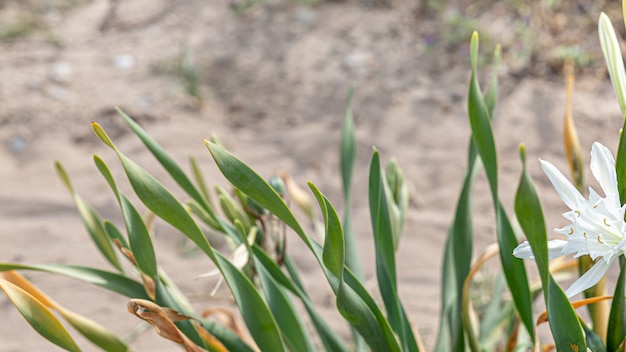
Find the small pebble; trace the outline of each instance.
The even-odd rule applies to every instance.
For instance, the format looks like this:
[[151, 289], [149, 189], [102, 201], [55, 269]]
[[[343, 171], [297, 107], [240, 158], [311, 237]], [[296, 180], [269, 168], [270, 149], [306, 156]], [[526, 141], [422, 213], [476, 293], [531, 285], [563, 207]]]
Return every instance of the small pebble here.
[[51, 71], [50, 70], [49, 76], [50, 80], [56, 83], [63, 84], [68, 84], [71, 78], [73, 72], [72, 65], [68, 62], [62, 61], [54, 64]]
[[26, 150], [27, 146], [27, 142], [25, 138], [19, 135], [11, 137], [11, 138], [9, 142], [9, 146], [12, 153], [17, 156], [17, 155], [21, 155]]
[[135, 65], [135, 61], [134, 57], [130, 54], [118, 54], [114, 59], [114, 67], [118, 69], [125, 69], [123, 70], [132, 69]]

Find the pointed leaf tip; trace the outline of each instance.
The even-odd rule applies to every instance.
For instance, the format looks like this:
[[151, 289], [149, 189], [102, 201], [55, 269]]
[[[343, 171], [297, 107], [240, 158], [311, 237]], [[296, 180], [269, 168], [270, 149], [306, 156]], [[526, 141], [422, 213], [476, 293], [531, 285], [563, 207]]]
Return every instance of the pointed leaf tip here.
[[56, 160], [55, 159], [54, 165], [58, 176], [69, 191], [72, 194], [74, 194], [74, 190], [70, 180], [64, 168], [60, 162]]
[[523, 164], [525, 165], [526, 163], [526, 157], [525, 144], [521, 143], [519, 147], [519, 152], [520, 158]]
[[478, 62], [479, 35], [476, 30], [472, 34], [470, 45], [470, 56], [471, 64], [473, 71], [476, 71]]
[[97, 137], [102, 141], [108, 146], [113, 149], [116, 149], [113, 143], [106, 132], [102, 127], [101, 125], [96, 122], [92, 122], [92, 128], [94, 131]]

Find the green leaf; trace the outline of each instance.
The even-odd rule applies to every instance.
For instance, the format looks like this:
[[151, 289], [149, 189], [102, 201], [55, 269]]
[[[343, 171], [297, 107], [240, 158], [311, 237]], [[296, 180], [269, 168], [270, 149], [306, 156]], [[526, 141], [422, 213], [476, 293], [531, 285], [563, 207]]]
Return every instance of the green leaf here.
[[396, 242], [392, 225], [390, 204], [388, 202], [389, 196], [381, 166], [378, 151], [374, 150], [370, 167], [369, 192], [370, 214], [375, 242], [376, 264], [379, 287], [387, 312], [389, 323], [399, 337], [401, 342], [403, 351], [417, 351], [418, 349], [413, 333], [397, 293], [397, 283], [395, 258]]
[[212, 209], [213, 205], [211, 199], [210, 193], [205, 181], [203, 174], [199, 165], [196, 158], [192, 157], [190, 159], [190, 163], [192, 170], [192, 174], [196, 183], [198, 186], [200, 193], [205, 199], [208, 206], [207, 210], [208, 209]]
[[20, 313], [31, 326], [36, 331], [45, 338], [56, 345], [69, 351], [79, 351], [81, 350], [65, 328], [48, 308], [27, 292], [8, 281], [0, 278], [0, 287]]
[[343, 272], [345, 255], [344, 250], [344, 239], [341, 225], [337, 215], [329, 201], [312, 182], [309, 182], [309, 186], [314, 194], [320, 206], [324, 218], [325, 228], [325, 238], [323, 250], [323, 262], [327, 269], [340, 281], [343, 279]]
[[[326, 239], [322, 252], [324, 263], [329, 273], [335, 277], [329, 277], [330, 284], [336, 291], [336, 302], [340, 313], [361, 335], [372, 349], [376, 351], [391, 351], [400, 350], [395, 337], [391, 331], [389, 324], [375, 304], [369, 305], [367, 301], [374, 302], [365, 290], [355, 291], [353, 287], [359, 287], [360, 283], [345, 266], [343, 248], [343, 235], [340, 220], [335, 210], [325, 196], [310, 182], [308, 183], [316, 198], [324, 215]], [[353, 279], [350, 285], [346, 285], [343, 280], [345, 272]], [[331, 283], [338, 281], [336, 286]]]
[[377, 272], [380, 281], [382, 274], [387, 275], [387, 280], [394, 295], [397, 288], [397, 278], [395, 260], [395, 250], [393, 237], [393, 233], [387, 200], [384, 188], [384, 176], [382, 172], [378, 151], [375, 149], [373, 153], [370, 165], [369, 188], [369, 199], [370, 215], [375, 243], [377, 263]]
[[223, 275], [230, 288], [237, 303], [248, 328], [255, 341], [258, 345], [261, 351], [284, 351], [282, 339], [276, 322], [272, 314], [265, 301], [264, 302], [253, 283], [236, 267], [226, 258], [222, 256], [219, 252], [216, 252], [216, 256]]
[[550, 326], [555, 343], [557, 347], [557, 351], [586, 351], [586, 343], [582, 328], [578, 320], [577, 315], [567, 297], [559, 285], [555, 281], [551, 274], [549, 277], [549, 295], [547, 305], [547, 309]]
[[496, 206], [498, 202], [497, 161], [495, 143], [488, 110], [481, 92], [477, 77], [478, 35], [475, 31], [472, 36], [471, 45], [472, 70], [469, 87], [468, 100], [468, 111], [472, 135], [472, 140], [482, 160], [488, 179], [491, 190], [494, 206]]
[[15, 270], [33, 270], [58, 274], [69, 277], [104, 288], [108, 290], [130, 298], [136, 298], [149, 299], [145, 292], [143, 285], [138, 282], [118, 274], [102, 270], [93, 268], [69, 265], [53, 264], [49, 264], [29, 265], [13, 263], [0, 263], [0, 271]]
[[[520, 148], [520, 157], [522, 161], [522, 171], [514, 203], [515, 211], [519, 223], [532, 249], [541, 279], [543, 287], [548, 287], [549, 265], [548, 247], [546, 229], [542, 208], [538, 198], [537, 193], [531, 178], [527, 171], [526, 163], [525, 149], [523, 145]], [[545, 295], [547, 301], [547, 292]]]
[[266, 181], [247, 165], [219, 145], [205, 140], [205, 143], [221, 172], [235, 188], [247, 195], [276, 216], [296, 232], [309, 248], [311, 248], [310, 240], [301, 226], [289, 208], [284, 201]]
[[471, 46], [472, 70], [468, 98], [468, 109], [473, 142], [484, 165], [491, 191], [494, 208], [496, 215], [498, 244], [500, 248], [500, 257], [507, 282], [511, 291], [515, 305], [522, 321], [530, 334], [534, 335], [533, 328], [530, 295], [525, 267], [522, 261], [513, 257], [512, 252], [517, 245], [517, 240], [506, 214], [500, 202], [498, 194], [498, 170], [495, 143], [491, 126], [491, 119], [484, 100], [477, 78], [478, 35], [475, 31], [472, 37]]
[[85, 226], [93, 241], [101, 253], [109, 263], [115, 267], [118, 271], [123, 272], [123, 269], [112, 245], [111, 240], [107, 235], [101, 218], [96, 211], [77, 194], [71, 184], [66, 172], [60, 163], [56, 161], [55, 167], [59, 176], [65, 184], [74, 200], [76, 207]]
[[[337, 295], [337, 305], [342, 316], [358, 330], [374, 350], [381, 351], [391, 350], [398, 351], [399, 347], [391, 329], [379, 309], [366, 291], [360, 287], [359, 281], [354, 278], [349, 270], [344, 269], [344, 276], [347, 272], [352, 280], [346, 281], [347, 285], [343, 285], [326, 267], [322, 266], [325, 274], [331, 286]], [[223, 175], [237, 188], [275, 215], [293, 229], [311, 250], [320, 264], [323, 264], [322, 248], [306, 234], [287, 206], [277, 193], [255, 172], [247, 165], [225, 150], [220, 146], [205, 140], [205, 142]]]
[[151, 237], [146, 226], [140, 214], [124, 194], [120, 192], [120, 203], [129, 238], [130, 248], [134, 256], [140, 271], [154, 280], [157, 280], [157, 262]]
[[622, 255], [620, 258], [620, 273], [616, 284], [610, 311], [609, 316], [609, 322], [606, 339], [606, 346], [608, 351], [616, 351], [621, 346], [625, 335], [626, 337], [626, 308], [624, 299], [626, 279], [626, 261]]
[[112, 149], [116, 152], [134, 191], [143, 204], [155, 214], [179, 230], [194, 242], [216, 265], [223, 275], [232, 293], [252, 336], [261, 350], [283, 351], [284, 347], [278, 328], [267, 305], [263, 300], [256, 288], [245, 275], [220, 253], [214, 251], [203, 233], [180, 202], [160, 183], [150, 174], [116, 148], [100, 126], [94, 123], [94, 129], [99, 137], [104, 140], [108, 140]]
[[125, 352], [131, 350], [125, 344], [107, 329], [90, 319], [65, 309], [59, 311], [65, 319], [78, 331], [90, 341], [105, 351], [116, 352]]
[[626, 127], [626, 119], [624, 119], [623, 127], [620, 131], [620, 137], [618, 149], [616, 159], [616, 169], [618, 186], [618, 190], [621, 204], [626, 204], [626, 138], [624, 134]]
[[[340, 351], [347, 352], [348, 348], [343, 343], [341, 339], [331, 327], [327, 325], [316, 309], [316, 306], [313, 304], [301, 285], [294, 282], [283, 273], [278, 266], [258, 245], [254, 245], [252, 248], [254, 254], [253, 258], [255, 267], [262, 267], [278, 284], [287, 289], [301, 300], [323, 344], [326, 351]], [[289, 268], [290, 266], [290, 261], [287, 257], [284, 264]]]
[[149, 150], [184, 191], [195, 200], [206, 208], [211, 208], [208, 202], [196, 188], [186, 175], [170, 155], [166, 153], [164, 149], [151, 137], [131, 118], [120, 109], [117, 108], [118, 113], [121, 115], [127, 124], [140, 139]]
[[[356, 276], [363, 280], [364, 276], [357, 244], [353, 230], [351, 213], [352, 213], [351, 195], [352, 191], [352, 178], [354, 165], [356, 157], [356, 142], [354, 120], [352, 110], [352, 101], [354, 90], [351, 86], [348, 93], [346, 108], [341, 134], [340, 151], [340, 167], [342, 183], [344, 206], [344, 215], [342, 224], [344, 232], [345, 250], [345, 260], [346, 266], [352, 270]], [[352, 330], [353, 339], [355, 344], [355, 351], [365, 351], [363, 340], [359, 337], [358, 333]]]
[[[577, 345], [581, 351], [585, 351], [586, 347], [584, 333], [571, 304], [561, 288], [557, 285], [549, 271], [547, 238], [545, 224], [541, 205], [531, 178], [526, 169], [525, 149], [522, 145], [519, 152], [524, 166], [515, 200], [515, 209], [518, 220], [531, 246], [542, 282], [551, 330], [559, 350], [563, 350], [564, 346]], [[511, 286], [511, 290], [516, 289]], [[512, 253], [511, 249], [508, 253]]]
[[490, 84], [487, 89], [484, 95], [484, 99], [485, 103], [489, 116], [494, 116], [493, 115], [498, 98], [498, 69], [501, 59], [501, 47], [498, 43], [495, 50], [494, 49], [493, 66], [491, 80]]
[[[123, 193], [119, 191], [115, 181], [108, 167], [100, 157], [94, 154], [94, 161], [97, 167], [111, 188], [120, 206], [124, 220], [129, 239], [130, 245], [126, 245], [132, 252], [139, 270], [148, 276], [153, 280], [157, 280], [157, 263], [153, 245], [148, 229], [143, 219], [137, 210]], [[110, 232], [120, 239], [122, 238], [116, 228], [114, 232], [109, 228]]]
[[109, 221], [104, 221], [104, 228], [107, 235], [107, 236], [113, 240], [115, 240], [119, 241], [123, 249], [124, 248], [129, 249], [129, 246], [126, 240], [119, 230], [116, 226], [116, 225]]
[[263, 266], [255, 266], [259, 275], [262, 287], [271, 310], [282, 332], [289, 349], [293, 351], [315, 351], [315, 350], [304, 323], [300, 317], [292, 300], [289, 296], [287, 289], [280, 286], [272, 277]]

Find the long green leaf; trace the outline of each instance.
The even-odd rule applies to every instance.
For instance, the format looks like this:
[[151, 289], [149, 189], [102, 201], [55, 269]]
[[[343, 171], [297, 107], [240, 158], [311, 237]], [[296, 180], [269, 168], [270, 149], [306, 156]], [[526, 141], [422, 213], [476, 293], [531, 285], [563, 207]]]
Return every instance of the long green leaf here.
[[157, 263], [152, 240], [147, 227], [143, 219], [137, 210], [123, 193], [118, 189], [115, 181], [106, 163], [98, 156], [94, 154], [94, 161], [97, 167], [111, 188], [121, 208], [129, 239], [129, 247], [134, 256], [137, 266], [141, 272], [147, 275], [153, 280], [157, 280]]
[[0, 287], [20, 313], [36, 332], [51, 342], [69, 351], [79, 351], [81, 350], [65, 328], [48, 308], [24, 290], [8, 281], [0, 278]]
[[310, 249], [311, 247], [310, 240], [301, 226], [285, 202], [267, 182], [247, 165], [219, 145], [205, 140], [205, 143], [221, 172], [233, 186], [253, 199], [263, 207], [267, 209], [295, 231]]
[[[523, 167], [514, 203], [515, 211], [519, 223], [532, 249], [542, 283], [543, 287], [548, 287], [549, 265], [548, 246], [547, 242], [546, 227], [544, 220], [542, 208], [535, 188], [531, 178], [527, 171], [525, 151], [523, 144], [520, 148], [520, 155]], [[547, 302], [549, 293], [545, 292], [544, 295]]]
[[124, 276], [115, 273], [93, 268], [70, 265], [52, 264], [29, 265], [13, 263], [0, 263], [0, 271], [13, 270], [33, 270], [58, 274], [69, 277], [98, 286], [130, 298], [136, 298], [149, 299], [144, 290], [143, 285], [138, 282]]
[[380, 159], [377, 149], [373, 154], [370, 168], [369, 191], [370, 214], [375, 242], [377, 276], [382, 297], [387, 311], [389, 322], [400, 339], [403, 351], [419, 351], [417, 344], [411, 328], [408, 322], [397, 291], [397, 285], [394, 237], [390, 209], [388, 202], [389, 196], [386, 192], [385, 181], [380, 163]]
[[323, 251], [323, 258], [329, 272], [334, 275], [338, 283], [336, 291], [338, 309], [342, 315], [361, 335], [370, 347], [376, 351], [391, 351], [400, 350], [388, 323], [376, 307], [367, 304], [367, 298], [371, 297], [364, 291], [358, 292], [352, 288], [357, 286], [358, 280], [354, 280], [353, 285], [348, 285], [343, 281], [345, 272], [353, 278], [353, 274], [345, 265], [343, 261], [343, 235], [340, 220], [330, 201], [312, 184], [308, 183], [316, 198], [324, 215], [326, 234], [326, 239]]
[[280, 351], [284, 350], [279, 330], [266, 304], [255, 287], [245, 275], [220, 253], [213, 250], [204, 234], [183, 206], [167, 189], [145, 170], [118, 150], [108, 136], [103, 128], [94, 122], [93, 127], [96, 134], [103, 142], [114, 150], [118, 156], [134, 191], [145, 206], [158, 216], [179, 230], [189, 238], [212, 260], [223, 275], [232, 293], [252, 336], [262, 350]]
[[67, 187], [74, 200], [76, 207], [83, 222], [94, 243], [105, 258], [112, 265], [119, 271], [123, 273], [123, 270], [110, 239], [104, 229], [103, 222], [98, 213], [77, 194], [71, 184], [68, 176], [62, 165], [58, 162], [55, 162], [55, 168], [59, 176]]
[[141, 272], [145, 274], [154, 280], [157, 280], [157, 262], [151, 237], [147, 227], [143, 219], [137, 210], [128, 199], [125, 195], [120, 192], [120, 203], [129, 238], [130, 248], [135, 258], [137, 265]]
[[558, 351], [586, 351], [587, 347], [583, 331], [575, 312], [567, 297], [559, 285], [555, 281], [551, 274], [549, 277], [549, 296], [547, 306], [548, 317], [552, 334]]
[[[255, 172], [247, 165], [217, 144], [205, 141], [216, 163], [223, 174], [233, 185], [276, 216], [293, 229], [311, 250], [320, 264], [331, 286], [337, 295], [337, 305], [342, 315], [361, 332], [364, 338], [369, 338], [368, 344], [375, 350], [400, 350], [389, 326], [379, 309], [369, 295], [366, 290], [355, 291], [360, 283], [355, 279], [345, 285], [340, 285], [340, 281], [323, 264], [323, 249], [307, 235], [292, 213], [279, 195]], [[344, 273], [352, 273], [344, 268]], [[340, 220], [336, 224], [340, 228]]]
[[[582, 351], [586, 350], [585, 336], [572, 306], [562, 290], [556, 283], [549, 271], [549, 261], [546, 229], [541, 205], [531, 178], [526, 169], [525, 151], [522, 145], [520, 152], [523, 168], [518, 189], [515, 200], [515, 211], [519, 222], [531, 246], [542, 282], [551, 330], [557, 347], [559, 351], [566, 351], [569, 346], [576, 345]], [[508, 254], [512, 259], [512, 249]]]
[[626, 119], [624, 119], [623, 125], [620, 134], [619, 144], [616, 159], [616, 172], [617, 176], [618, 188], [620, 199], [621, 205], [626, 204], [626, 137], [624, 133], [626, 129]]
[[164, 149], [144, 130], [130, 117], [121, 110], [122, 109], [117, 108], [118, 113], [120, 114], [128, 125], [166, 170], [185, 192], [200, 204], [206, 208], [210, 208], [210, 204], [208, 202], [196, 188], [179, 166], [170, 155], [166, 153]]
[[625, 293], [626, 275], [626, 260], [622, 257], [620, 257], [620, 273], [615, 288], [609, 316], [609, 322], [606, 339], [606, 346], [608, 351], [617, 351], [621, 345], [626, 335], [626, 309], [624, 297]]
[[517, 310], [524, 325], [531, 335], [534, 337], [530, 294], [526, 272], [523, 262], [513, 257], [512, 252], [517, 245], [517, 240], [499, 199], [498, 192], [498, 170], [495, 143], [491, 126], [491, 119], [480, 88], [477, 77], [478, 45], [478, 35], [475, 31], [472, 37], [471, 46], [472, 71], [468, 99], [468, 109], [473, 142], [484, 165], [491, 191], [496, 216], [497, 228], [497, 235], [503, 269], [509, 287]]
[[[340, 351], [347, 352], [348, 350], [334, 330], [326, 323], [317, 311], [316, 307], [302, 288], [302, 286], [294, 282], [283, 273], [278, 266], [257, 244], [252, 247], [254, 255], [253, 259], [256, 267], [263, 267], [266, 272], [279, 284], [288, 290], [299, 298], [303, 304], [322, 342], [326, 351]], [[287, 260], [285, 265], [289, 267], [289, 260]]]
[[90, 341], [107, 352], [121, 352], [130, 351], [130, 349], [120, 340], [107, 329], [92, 320], [65, 309], [60, 312], [64, 318], [78, 331]]
[[355, 237], [352, 228], [351, 210], [352, 177], [356, 156], [356, 144], [354, 120], [352, 110], [352, 101], [354, 90], [351, 88], [348, 95], [342, 131], [341, 131], [340, 154], [340, 165], [342, 184], [344, 199], [344, 211], [343, 224], [345, 243], [346, 266], [351, 269], [356, 276], [362, 279], [363, 273]]
[[280, 286], [272, 277], [263, 266], [256, 267], [261, 281], [262, 287], [271, 310], [282, 332], [289, 349], [293, 351], [315, 351], [315, 350], [304, 323], [300, 317], [292, 300], [287, 293], [287, 289]]

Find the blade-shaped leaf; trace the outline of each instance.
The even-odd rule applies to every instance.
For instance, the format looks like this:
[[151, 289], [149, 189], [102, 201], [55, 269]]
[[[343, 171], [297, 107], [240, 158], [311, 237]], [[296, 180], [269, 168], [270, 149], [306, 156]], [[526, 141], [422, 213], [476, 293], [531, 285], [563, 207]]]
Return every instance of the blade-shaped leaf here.
[[506, 214], [500, 202], [498, 194], [498, 170], [495, 143], [491, 126], [491, 119], [481, 92], [477, 77], [478, 43], [478, 34], [474, 32], [471, 42], [472, 71], [468, 99], [468, 109], [473, 142], [484, 165], [491, 191], [496, 218], [498, 243], [500, 247], [500, 256], [506, 279], [512, 294], [515, 305], [521, 319], [529, 333], [533, 335], [530, 294], [525, 267], [522, 261], [513, 257], [511, 253], [517, 245], [517, 240]]
[[13, 270], [33, 270], [58, 274], [69, 277], [104, 288], [130, 298], [141, 298], [148, 299], [148, 298], [141, 283], [118, 274], [98, 269], [71, 265], [51, 264], [28, 265], [13, 263], [0, 263], [0, 271]]
[[76, 207], [86, 228], [92, 239], [102, 254], [118, 271], [123, 272], [123, 270], [110, 239], [104, 229], [103, 222], [98, 213], [77, 194], [71, 184], [66, 172], [63, 167], [59, 162], [55, 162], [55, 167], [59, 176], [67, 187], [75, 202]]
[[164, 149], [151, 137], [131, 118], [120, 109], [118, 107], [117, 111], [123, 118], [128, 125], [166, 170], [185, 192], [200, 204], [206, 208], [210, 208], [210, 204], [208, 202], [196, 188], [186, 175], [170, 155], [166, 153]]
[[[518, 220], [528, 240], [533, 251], [544, 290], [544, 296], [547, 308], [551, 330], [556, 344], [560, 350], [566, 346], [571, 346], [575, 345], [582, 351], [586, 350], [585, 339], [582, 328], [578, 320], [575, 312], [565, 294], [555, 281], [549, 271], [547, 237], [542, 208], [532, 181], [526, 169], [525, 147], [521, 146], [520, 151], [523, 167], [518, 189], [515, 200], [515, 209]], [[508, 253], [512, 258], [512, 249]]]
[[547, 304], [548, 315], [551, 331], [557, 347], [557, 351], [586, 351], [586, 343], [583, 331], [576, 314], [566, 295], [550, 274], [549, 279], [549, 296]]
[[27, 292], [8, 281], [0, 278], [0, 289], [4, 291], [12, 303], [31, 326], [36, 331], [42, 336], [51, 342], [69, 351], [79, 351], [81, 350], [65, 328], [47, 307]]
[[403, 351], [418, 351], [419, 349], [397, 292], [397, 284], [395, 254], [395, 242], [390, 211], [388, 190], [385, 186], [385, 177], [380, 164], [380, 158], [377, 150], [374, 150], [370, 168], [369, 191], [370, 214], [375, 242], [376, 253], [377, 273], [380, 291], [387, 311], [389, 322], [400, 339]]
[[262, 287], [271, 310], [282, 332], [289, 349], [293, 351], [315, 351], [305, 325], [298, 313], [295, 306], [286, 289], [280, 286], [271, 276], [263, 266], [256, 267], [261, 281]]
[[179, 230], [189, 238], [212, 260], [223, 275], [232, 293], [252, 336], [262, 350], [280, 351], [284, 350], [280, 333], [269, 309], [254, 286], [247, 277], [226, 258], [218, 252], [213, 250], [206, 237], [181, 203], [159, 182], [145, 170], [118, 150], [100, 125], [93, 123], [92, 125], [95, 133], [101, 140], [115, 151], [124, 169], [133, 189], [143, 204], [155, 214]]
[[73, 312], [58, 304], [26, 279], [16, 271], [5, 271], [0, 273], [0, 277], [8, 281], [17, 286], [29, 294], [47, 308], [56, 310], [65, 320], [90, 341], [104, 350], [115, 352], [124, 352], [130, 350], [123, 342], [107, 329], [90, 319], [86, 317]]
[[[254, 254], [253, 258], [255, 267], [262, 267], [278, 284], [287, 289], [301, 300], [322, 342], [326, 351], [340, 351], [347, 352], [348, 350], [334, 330], [324, 322], [323, 318], [319, 314], [315, 306], [310, 299], [302, 289], [302, 286], [295, 283], [282, 272], [278, 266], [258, 245], [254, 245], [252, 248]], [[287, 259], [285, 265], [289, 267], [289, 260]]]
[[623, 298], [625, 293], [626, 275], [626, 260], [622, 257], [620, 257], [620, 273], [615, 288], [613, 299], [609, 316], [609, 325], [607, 330], [606, 345], [608, 351], [617, 351], [621, 345], [626, 335], [626, 310], [625, 301]]

